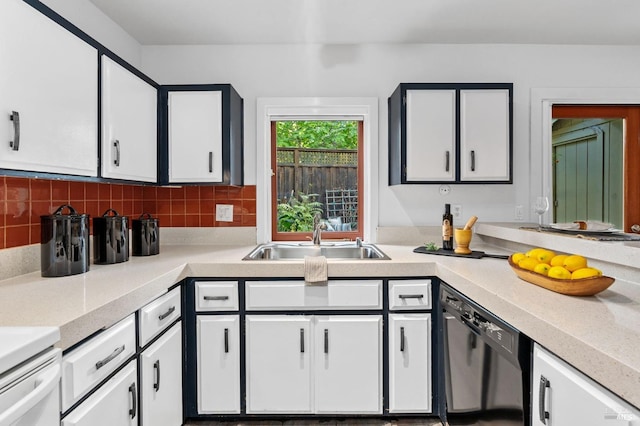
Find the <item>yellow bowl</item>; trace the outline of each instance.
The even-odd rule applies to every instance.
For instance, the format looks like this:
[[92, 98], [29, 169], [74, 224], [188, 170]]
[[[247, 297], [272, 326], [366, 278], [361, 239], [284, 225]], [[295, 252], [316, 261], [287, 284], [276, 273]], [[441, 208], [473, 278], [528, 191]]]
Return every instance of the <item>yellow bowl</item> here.
[[558, 279], [552, 278], [521, 268], [512, 261], [512, 255], [508, 259], [509, 264], [519, 278], [530, 283], [534, 284], [555, 292], [567, 295], [576, 296], [591, 296], [603, 291], [613, 284], [614, 278], [605, 276], [576, 279]]

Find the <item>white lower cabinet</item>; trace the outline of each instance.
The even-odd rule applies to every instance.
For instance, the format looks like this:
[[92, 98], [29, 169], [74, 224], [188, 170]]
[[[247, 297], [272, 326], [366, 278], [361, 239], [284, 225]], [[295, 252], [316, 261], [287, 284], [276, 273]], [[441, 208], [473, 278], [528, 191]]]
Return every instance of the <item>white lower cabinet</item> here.
[[389, 413], [427, 413], [432, 411], [432, 401], [431, 352], [431, 314], [414, 313], [416, 314], [389, 314]]
[[131, 360], [127, 365], [72, 411], [62, 420], [61, 426], [134, 426], [138, 424], [138, 403], [137, 380], [137, 369], [135, 360]]
[[382, 315], [248, 315], [246, 319], [247, 337], [247, 413], [311, 413], [380, 414], [382, 410], [382, 360], [381, 339]]
[[167, 331], [163, 335], [140, 354], [140, 372], [141, 426], [178, 426], [182, 424], [182, 330], [181, 323], [177, 323]]
[[608, 425], [640, 426], [640, 411], [630, 405], [565, 362], [536, 344], [534, 348], [533, 361], [532, 390], [532, 425], [563, 426], [567, 425], [594, 426]]
[[198, 414], [235, 414], [240, 413], [240, 330], [238, 315], [199, 315], [196, 322], [198, 378], [197, 376]]
[[312, 317], [299, 315], [271, 315], [259, 316], [247, 315], [246, 320], [247, 345], [246, 349], [247, 403], [246, 410], [248, 414], [267, 413], [313, 413], [311, 356], [312, 350]]

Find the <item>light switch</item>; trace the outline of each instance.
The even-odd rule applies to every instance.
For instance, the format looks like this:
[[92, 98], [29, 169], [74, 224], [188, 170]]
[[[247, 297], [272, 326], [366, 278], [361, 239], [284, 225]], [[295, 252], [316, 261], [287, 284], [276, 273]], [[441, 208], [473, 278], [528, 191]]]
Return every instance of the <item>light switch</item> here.
[[216, 221], [229, 222], [233, 222], [233, 205], [216, 204]]

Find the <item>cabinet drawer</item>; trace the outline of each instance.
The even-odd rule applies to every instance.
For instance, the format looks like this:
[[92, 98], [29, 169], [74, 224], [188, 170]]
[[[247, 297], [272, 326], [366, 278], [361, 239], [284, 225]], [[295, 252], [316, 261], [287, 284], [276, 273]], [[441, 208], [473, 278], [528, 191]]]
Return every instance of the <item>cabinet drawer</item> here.
[[62, 411], [65, 411], [98, 383], [119, 367], [125, 361], [135, 354], [136, 349], [135, 342], [135, 321], [134, 314], [130, 316], [63, 356], [63, 365], [61, 389]]
[[139, 313], [139, 343], [140, 347], [144, 347], [151, 339], [157, 335], [175, 320], [181, 316], [180, 289], [179, 287], [158, 298], [141, 309]]
[[246, 310], [271, 310], [340, 309], [382, 309], [382, 299], [381, 294], [382, 280], [330, 280], [326, 286], [314, 286], [306, 285], [304, 281], [246, 281]]
[[419, 279], [415, 280], [389, 280], [389, 310], [404, 310], [431, 309], [432, 305], [431, 296], [431, 280], [427, 279]]
[[238, 296], [238, 285], [237, 281], [219, 281], [215, 282], [201, 281], [195, 283], [196, 287], [195, 291], [196, 299], [196, 311], [200, 312], [205, 311], [235, 311], [239, 309]]

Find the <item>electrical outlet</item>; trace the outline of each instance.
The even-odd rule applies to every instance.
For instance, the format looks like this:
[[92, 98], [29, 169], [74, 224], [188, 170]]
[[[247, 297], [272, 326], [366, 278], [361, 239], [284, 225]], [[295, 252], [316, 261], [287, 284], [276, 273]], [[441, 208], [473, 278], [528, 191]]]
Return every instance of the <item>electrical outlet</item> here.
[[451, 207], [451, 212], [454, 219], [458, 219], [462, 218], [462, 205], [458, 204], [453, 204]]
[[516, 205], [515, 208], [515, 220], [522, 221], [524, 220], [524, 206], [522, 205]]
[[442, 185], [439, 187], [439, 191], [440, 195], [448, 195], [451, 191], [451, 189], [449, 185]]
[[233, 222], [233, 205], [216, 204], [216, 221], [229, 222]]

